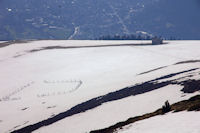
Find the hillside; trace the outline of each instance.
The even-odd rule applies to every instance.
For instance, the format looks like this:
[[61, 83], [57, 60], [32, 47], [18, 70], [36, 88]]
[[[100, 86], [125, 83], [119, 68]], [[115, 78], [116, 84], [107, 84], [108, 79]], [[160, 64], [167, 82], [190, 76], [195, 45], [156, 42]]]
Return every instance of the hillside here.
[[6, 0], [0, 0], [0, 40], [42, 39], [94, 39], [106, 35], [114, 35], [118, 34], [121, 35], [138, 33], [142, 32], [167, 38], [186, 39], [200, 39], [199, 27], [200, 21], [200, 4], [198, 0], [194, 0], [190, 1], [186, 0], [127, 0], [123, 1], [119, 0], [83, 0], [47, 0], [49, 1], [42, 0], [38, 1], [32, 0], [22, 0], [18, 1]]
[[[1, 65], [0, 73], [1, 83], [0, 94], [0, 128], [2, 133], [11, 132], [24, 133], [32, 131], [36, 132], [59, 132], [82, 133], [105, 128], [127, 119], [149, 113], [161, 108], [165, 101], [167, 100], [172, 104], [188, 99], [199, 94], [200, 60], [199, 46], [199, 41], [166, 41], [166, 44], [160, 45], [150, 45], [150, 41], [60, 41], [44, 40], [42, 41], [0, 42], [0, 67]], [[187, 117], [193, 118], [195, 113], [199, 114], [199, 112], [186, 113]], [[168, 114], [160, 119], [170, 116], [166, 119], [171, 119], [171, 114]], [[140, 121], [146, 127], [145, 123], [151, 120]], [[176, 117], [182, 117], [184, 113], [179, 113]], [[159, 116], [151, 119], [158, 119], [158, 123], [161, 116]], [[192, 128], [197, 126], [190, 123]], [[200, 132], [200, 127], [195, 130]]]

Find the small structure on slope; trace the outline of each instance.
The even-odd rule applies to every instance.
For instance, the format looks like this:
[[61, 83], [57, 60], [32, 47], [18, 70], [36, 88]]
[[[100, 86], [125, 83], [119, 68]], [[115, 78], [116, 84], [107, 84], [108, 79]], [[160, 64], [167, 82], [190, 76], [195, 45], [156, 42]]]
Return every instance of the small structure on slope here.
[[163, 43], [163, 39], [160, 37], [155, 36], [155, 37], [152, 38], [152, 45], [164, 44]]

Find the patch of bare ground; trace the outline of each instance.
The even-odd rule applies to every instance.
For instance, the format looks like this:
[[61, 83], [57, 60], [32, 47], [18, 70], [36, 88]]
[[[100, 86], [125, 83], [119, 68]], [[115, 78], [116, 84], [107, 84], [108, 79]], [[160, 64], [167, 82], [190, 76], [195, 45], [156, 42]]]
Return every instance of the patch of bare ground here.
[[[150, 118], [158, 115], [162, 115], [164, 114], [163, 112], [163, 108], [161, 108], [151, 113], [148, 113], [143, 115], [130, 118], [128, 120], [121, 122], [118, 123], [107, 128], [92, 131], [89, 133], [112, 133], [118, 129], [119, 129], [125, 126], [136, 122], [142, 120]], [[169, 111], [175, 112], [186, 111], [200, 111], [200, 95], [196, 95], [198, 96], [195, 96], [187, 100], [181, 101], [171, 105]]]
[[157, 70], [159, 70], [167, 67], [168, 66], [165, 66], [157, 68], [144, 72], [143, 72], [137, 75], [141, 75], [145, 74], [156, 71]]
[[176, 63], [173, 65], [184, 64], [191, 63], [195, 63], [200, 62], [200, 60], [186, 60], [188, 61], [184, 61]]
[[83, 48], [88, 48], [103, 47], [120, 47], [125, 46], [123, 47], [132, 46], [155, 46], [157, 45], [152, 45], [152, 43], [145, 43], [141, 44], [113, 44], [101, 45], [97, 45], [83, 46], [51, 46], [43, 47], [39, 49], [34, 49], [26, 52], [34, 53], [32, 52], [37, 52], [45, 50], [49, 50], [60, 49], [73, 49], [80, 48], [78, 49]]
[[31, 41], [23, 40], [11, 40], [13, 41], [9, 41], [1, 43], [0, 44], [0, 48], [8, 46], [14, 44], [27, 43]]
[[192, 93], [196, 91], [199, 91], [200, 89], [200, 80], [196, 80], [192, 79], [194, 80], [187, 80], [182, 82], [181, 85], [185, 86], [184, 87], [181, 91], [183, 91], [185, 93]]

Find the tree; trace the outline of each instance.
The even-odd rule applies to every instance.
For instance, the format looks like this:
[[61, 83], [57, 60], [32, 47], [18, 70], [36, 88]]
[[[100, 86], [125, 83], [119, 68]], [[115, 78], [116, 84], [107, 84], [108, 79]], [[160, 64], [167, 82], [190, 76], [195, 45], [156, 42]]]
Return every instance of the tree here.
[[171, 111], [171, 107], [168, 101], [168, 100], [164, 103], [166, 104], [162, 106], [162, 114], [164, 114]]

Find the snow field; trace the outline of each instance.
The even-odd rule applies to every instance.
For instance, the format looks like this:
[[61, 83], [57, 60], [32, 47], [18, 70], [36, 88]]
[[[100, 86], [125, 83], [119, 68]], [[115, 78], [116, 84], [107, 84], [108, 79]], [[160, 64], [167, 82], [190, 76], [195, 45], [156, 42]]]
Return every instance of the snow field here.
[[199, 133], [200, 131], [199, 125], [200, 121], [199, 116], [200, 118], [200, 112], [180, 112], [178, 113], [169, 113], [163, 116], [158, 116], [150, 118], [145, 120], [139, 121], [133, 124], [131, 124], [125, 127], [121, 130], [118, 130], [117, 133], [162, 133]]
[[[1, 86], [0, 91], [0, 99], [5, 98], [14, 92], [11, 98], [17, 98], [21, 97], [21, 100], [4, 101], [0, 102], [0, 106], [3, 111], [0, 112], [0, 129], [4, 132], [8, 132], [12, 130], [21, 128], [48, 118], [67, 110], [74, 106], [90, 99], [96, 97], [121, 89], [125, 87], [150, 80], [160, 76], [175, 72], [199, 67], [199, 63], [185, 64], [174, 66], [172, 64], [182, 61], [199, 59], [200, 55], [199, 49], [200, 49], [199, 41], [169, 41], [170, 44], [153, 46], [140, 46], [102, 47], [67, 49], [59, 49], [45, 50], [33, 53], [27, 51], [50, 46], [80, 46], [103, 45], [128, 44], [133, 43], [135, 44], [146, 43], [146, 41], [63, 41], [47, 41], [35, 41], [28, 43], [11, 45], [6, 47], [0, 48], [0, 82]], [[160, 98], [159, 94], [155, 95], [155, 99], [150, 103], [148, 102], [151, 97], [140, 107], [135, 101], [143, 101], [144, 97], [139, 96], [134, 97], [130, 97], [131, 100], [126, 101], [128, 98], [106, 104], [90, 111], [70, 117], [58, 122], [60, 126], [69, 123], [69, 128], [59, 126], [56, 123], [41, 129], [41, 132], [51, 129], [52, 132], [59, 129], [55, 128], [59, 127], [61, 131], [67, 130], [81, 132], [108, 126], [116, 122], [126, 119], [135, 115], [156, 109], [167, 99], [175, 102], [182, 99], [181, 87], [179, 86], [167, 97]], [[72, 90], [81, 83], [79, 82], [73, 83], [66, 83], [45, 84], [43, 81], [47, 79], [50, 81], [57, 81], [76, 79], [82, 83], [76, 91]], [[161, 66], [170, 66], [145, 75], [138, 75], [138, 74]], [[73, 126], [70, 127], [71, 123], [77, 123], [81, 130]], [[21, 91], [20, 89], [30, 83], [33, 81], [35, 82]], [[168, 89], [164, 89], [162, 94], [166, 94]], [[92, 122], [90, 127], [88, 127], [88, 121]], [[130, 110], [126, 108], [132, 103]], [[151, 105], [153, 108], [145, 107], [147, 105]], [[62, 94], [55, 96], [58, 92]], [[138, 105], [138, 110], [134, 108]], [[63, 96], [62, 92], [66, 92]], [[200, 77], [197, 74], [196, 78]], [[128, 111], [128, 113], [122, 113]], [[97, 121], [99, 119], [101, 123]]]

